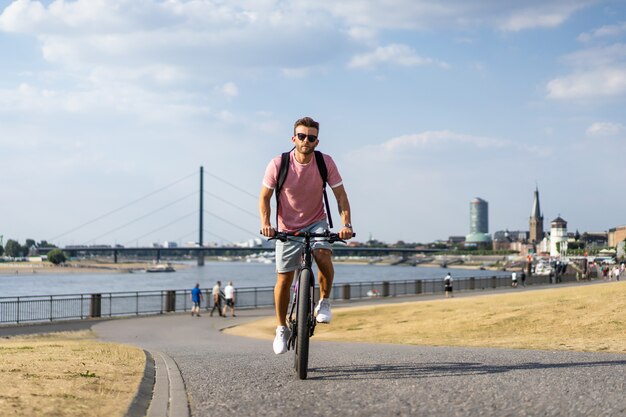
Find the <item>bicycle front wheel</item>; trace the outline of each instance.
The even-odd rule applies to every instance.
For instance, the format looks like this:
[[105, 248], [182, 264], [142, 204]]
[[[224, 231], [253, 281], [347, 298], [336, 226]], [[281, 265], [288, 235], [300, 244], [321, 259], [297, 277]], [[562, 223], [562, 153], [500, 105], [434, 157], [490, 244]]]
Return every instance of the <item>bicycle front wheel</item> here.
[[296, 369], [299, 379], [306, 379], [307, 376], [308, 366], [309, 341], [311, 316], [311, 287], [312, 273], [310, 269], [302, 270], [299, 278], [298, 299], [297, 324], [296, 357]]

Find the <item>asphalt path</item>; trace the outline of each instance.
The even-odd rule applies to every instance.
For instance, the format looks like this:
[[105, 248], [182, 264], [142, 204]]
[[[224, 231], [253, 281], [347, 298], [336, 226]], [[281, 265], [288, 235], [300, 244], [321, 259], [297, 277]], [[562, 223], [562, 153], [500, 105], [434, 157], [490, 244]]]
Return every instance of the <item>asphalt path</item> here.
[[312, 337], [309, 375], [306, 381], [298, 380], [293, 369], [293, 352], [275, 356], [269, 340], [260, 340], [223, 334], [222, 329], [272, 314], [269, 310], [240, 311], [237, 318], [197, 317], [182, 314], [107, 321], [95, 324], [93, 328], [102, 339], [136, 345], [153, 352], [163, 352], [180, 369], [192, 416], [493, 416], [626, 416], [626, 355], [556, 351], [408, 346], [383, 344], [321, 342]]

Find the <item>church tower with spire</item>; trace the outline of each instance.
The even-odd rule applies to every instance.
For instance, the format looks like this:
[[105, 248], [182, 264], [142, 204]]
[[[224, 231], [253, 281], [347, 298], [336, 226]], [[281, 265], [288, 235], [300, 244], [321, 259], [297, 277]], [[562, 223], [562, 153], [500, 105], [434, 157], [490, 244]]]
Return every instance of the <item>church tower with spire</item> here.
[[543, 216], [540, 209], [538, 188], [537, 187], [534, 193], [534, 197], [532, 209], [530, 219], [530, 228], [529, 239], [531, 243], [536, 244], [540, 243], [543, 239], [544, 235], [543, 224]]

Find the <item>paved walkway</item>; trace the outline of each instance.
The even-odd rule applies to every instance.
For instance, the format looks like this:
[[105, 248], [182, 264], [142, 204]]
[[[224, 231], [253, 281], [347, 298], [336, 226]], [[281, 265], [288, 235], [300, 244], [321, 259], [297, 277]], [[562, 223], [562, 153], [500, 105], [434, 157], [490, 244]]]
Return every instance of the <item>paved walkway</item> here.
[[[101, 322], [93, 328], [105, 340], [136, 344], [163, 358], [170, 383], [168, 408], [165, 415], [172, 416], [235, 416], [249, 415], [264, 416], [340, 415], [344, 416], [419, 415], [473, 416], [621, 416], [626, 416], [626, 397], [625, 393], [626, 356], [613, 354], [466, 348], [404, 346], [379, 344], [319, 342], [312, 338], [309, 379], [305, 381], [297, 380], [293, 368], [293, 354], [273, 355], [270, 341], [230, 336], [219, 331], [223, 328], [273, 314], [271, 310], [242, 311], [237, 318], [208, 317], [192, 318], [187, 314]], [[184, 391], [179, 387], [177, 371], [182, 377]], [[163, 391], [154, 397], [163, 404]]]
[[[198, 318], [185, 314], [167, 315], [96, 322], [92, 327], [102, 339], [137, 345], [150, 352], [157, 370], [152, 401], [144, 401], [143, 413], [149, 405], [148, 415], [176, 417], [233, 416], [328, 416], [435, 415], [458, 416], [626, 416], [625, 378], [626, 372], [626, 355], [498, 349], [403, 346], [379, 344], [319, 342], [312, 338], [309, 380], [299, 381], [293, 371], [293, 354], [273, 355], [271, 341], [237, 337], [222, 333], [220, 329], [273, 314], [271, 310], [240, 311], [237, 318], [210, 317], [206, 314]], [[144, 395], [152, 396], [152, 384], [143, 384]], [[407, 297], [373, 302], [408, 301]], [[458, 296], [469, 296], [477, 293], [463, 293]], [[48, 326], [52, 330], [61, 323]]]

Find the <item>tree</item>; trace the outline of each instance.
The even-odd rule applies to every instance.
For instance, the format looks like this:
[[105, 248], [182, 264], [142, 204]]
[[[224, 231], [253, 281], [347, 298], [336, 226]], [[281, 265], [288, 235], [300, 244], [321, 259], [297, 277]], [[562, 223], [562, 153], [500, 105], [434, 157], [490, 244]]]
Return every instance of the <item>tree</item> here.
[[46, 241], [47, 240], [41, 240], [37, 245], [38, 248], [56, 248], [57, 246], [53, 244]]
[[10, 239], [6, 242], [5, 249], [6, 256], [13, 257], [18, 257], [22, 256], [22, 248], [20, 244], [16, 241], [12, 239]]
[[33, 239], [26, 239], [26, 241], [23, 247], [23, 253], [28, 255], [29, 256], [36, 256], [38, 252], [37, 251], [36, 241]]
[[67, 258], [65, 254], [62, 250], [58, 249], [53, 249], [48, 253], [47, 257], [48, 261], [55, 265], [58, 265], [66, 262]]

